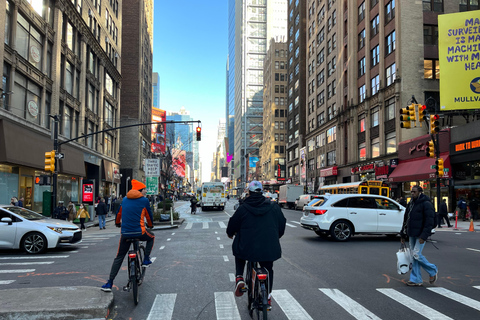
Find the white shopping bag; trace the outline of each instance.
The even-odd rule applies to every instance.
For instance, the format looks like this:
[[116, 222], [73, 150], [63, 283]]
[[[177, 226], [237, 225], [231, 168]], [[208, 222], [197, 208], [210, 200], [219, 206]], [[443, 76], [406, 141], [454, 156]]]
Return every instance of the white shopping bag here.
[[412, 256], [409, 248], [408, 248], [402, 243], [398, 252], [396, 253], [397, 257], [397, 270], [398, 274], [406, 274], [412, 267]]

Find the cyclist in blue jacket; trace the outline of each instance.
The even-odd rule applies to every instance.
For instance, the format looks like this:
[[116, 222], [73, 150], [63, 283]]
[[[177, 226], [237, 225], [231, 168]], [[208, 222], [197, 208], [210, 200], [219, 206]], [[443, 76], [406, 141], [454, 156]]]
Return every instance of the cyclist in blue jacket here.
[[117, 227], [121, 227], [121, 236], [117, 255], [113, 262], [110, 273], [109, 280], [101, 288], [102, 291], [111, 292], [114, 280], [131, 245], [126, 240], [130, 238], [136, 238], [146, 242], [145, 253], [145, 257], [142, 265], [147, 266], [151, 264], [150, 255], [153, 247], [155, 236], [147, 231], [145, 227], [145, 218], [149, 228], [153, 228], [153, 217], [149, 201], [145, 196], [147, 191], [146, 185], [139, 181], [132, 179], [132, 188], [127, 194], [126, 198], [124, 198], [117, 214], [115, 222]]

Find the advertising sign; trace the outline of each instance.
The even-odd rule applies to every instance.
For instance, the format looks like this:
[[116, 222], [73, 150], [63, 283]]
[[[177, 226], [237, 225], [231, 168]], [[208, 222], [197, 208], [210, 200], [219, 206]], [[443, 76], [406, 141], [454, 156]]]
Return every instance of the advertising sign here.
[[158, 193], [158, 177], [146, 177], [147, 195], [157, 195]]
[[439, 52], [439, 65], [441, 66], [440, 89], [440, 111], [448, 110], [477, 109], [480, 102], [480, 20], [478, 10], [465, 12], [439, 15], [438, 20]]
[[[152, 138], [152, 142], [151, 146], [152, 152], [158, 154], [158, 153], [165, 154], [166, 137], [165, 136], [165, 123], [159, 123], [157, 124], [152, 124], [151, 134]], [[152, 122], [162, 122], [166, 121], [166, 112], [167, 111], [155, 108], [152, 108]]]
[[93, 194], [93, 184], [83, 184], [82, 197], [82, 202], [93, 202], [94, 199]]

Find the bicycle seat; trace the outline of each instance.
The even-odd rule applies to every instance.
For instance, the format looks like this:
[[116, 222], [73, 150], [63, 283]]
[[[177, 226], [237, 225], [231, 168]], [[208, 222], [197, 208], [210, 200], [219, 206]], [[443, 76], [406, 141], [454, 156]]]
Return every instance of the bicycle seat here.
[[125, 241], [129, 243], [140, 241], [141, 241], [140, 239], [136, 238], [127, 238]]

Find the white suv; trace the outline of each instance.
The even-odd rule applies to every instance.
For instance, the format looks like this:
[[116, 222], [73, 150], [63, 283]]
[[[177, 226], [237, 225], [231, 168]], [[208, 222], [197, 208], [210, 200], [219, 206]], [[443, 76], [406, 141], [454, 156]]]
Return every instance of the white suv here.
[[341, 241], [345, 241], [355, 234], [378, 234], [397, 235], [400, 231], [402, 226], [405, 208], [395, 201], [389, 198], [378, 195], [356, 194], [327, 194], [311, 201], [308, 205], [304, 207], [304, 213], [300, 221], [303, 228], [313, 230], [318, 236], [326, 236], [331, 235], [334, 240]]

